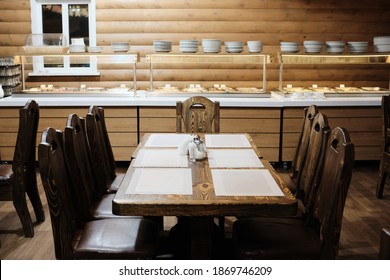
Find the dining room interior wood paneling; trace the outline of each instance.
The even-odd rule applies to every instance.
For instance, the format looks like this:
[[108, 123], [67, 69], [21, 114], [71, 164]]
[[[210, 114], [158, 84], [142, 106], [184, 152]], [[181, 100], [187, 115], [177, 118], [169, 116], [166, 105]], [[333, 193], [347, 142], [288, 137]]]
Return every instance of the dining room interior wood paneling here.
[[[160, 0], [131, 1], [115, 0], [109, 1], [97, 0], [97, 45], [109, 47], [112, 42], [130, 41], [132, 51], [139, 51], [141, 55], [141, 62], [138, 66], [137, 76], [138, 86], [145, 89], [149, 86], [149, 66], [144, 59], [145, 53], [153, 51], [152, 42], [157, 39], [171, 40], [176, 49], [181, 39], [195, 39], [216, 38], [225, 41], [238, 41], [259, 40], [263, 41], [263, 53], [274, 55], [274, 63], [267, 65], [267, 83], [270, 90], [278, 87], [279, 70], [276, 56], [280, 49], [279, 45], [281, 41], [296, 41], [301, 43], [305, 40], [319, 40], [368, 41], [372, 50], [373, 36], [390, 35], [390, 3], [386, 0], [371, 1], [367, 0], [327, 1], [244, 0], [212, 1], [188, 1]], [[284, 75], [284, 83], [299, 86], [315, 84], [322, 86], [336, 86], [342, 83], [353, 86], [373, 86], [388, 87], [388, 67], [374, 67], [361, 65], [345, 66], [315, 66], [311, 65], [299, 66], [288, 66]], [[188, 85], [194, 79], [206, 84], [221, 83], [231, 86], [260, 86], [262, 66], [242, 69], [239, 65], [221, 71], [217, 65], [202, 64], [204, 65], [181, 65], [172, 70], [163, 64], [161, 70], [154, 76], [158, 85], [169, 83], [180, 86]], [[24, 45], [25, 38], [31, 32], [30, 15], [30, 1], [20, 1], [2, 0], [0, 4], [0, 55], [15, 55], [19, 48]], [[114, 87], [120, 84], [132, 81], [132, 71], [125, 71], [114, 64], [114, 69], [106, 66], [100, 69], [101, 76], [83, 78], [77, 77], [28, 77], [27, 82], [33, 86], [45, 81], [61, 86], [77, 86], [81, 83], [87, 84], [89, 80], [95, 84], [107, 87]]]

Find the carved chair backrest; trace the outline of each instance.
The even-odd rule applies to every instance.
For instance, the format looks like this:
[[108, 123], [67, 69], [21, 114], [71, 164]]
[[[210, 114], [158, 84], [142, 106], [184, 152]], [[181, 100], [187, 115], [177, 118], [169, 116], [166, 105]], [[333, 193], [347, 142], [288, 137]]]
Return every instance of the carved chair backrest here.
[[30, 184], [36, 184], [36, 171], [35, 167], [36, 161], [36, 140], [39, 121], [39, 105], [33, 100], [29, 100], [24, 107], [19, 110], [19, 125], [13, 160], [12, 167], [14, 181], [15, 180], [14, 184], [18, 185], [23, 185], [26, 190]]
[[38, 148], [38, 159], [43, 187], [45, 192], [50, 213], [55, 252], [56, 259], [72, 259], [73, 250], [72, 245], [73, 237], [76, 229], [75, 220], [77, 213], [71, 202], [72, 198], [72, 189], [69, 174], [66, 165], [63, 149], [63, 135], [61, 131], [57, 131], [52, 128], [46, 128], [42, 134], [42, 140]]
[[311, 129], [314, 118], [318, 112], [318, 108], [316, 105], [312, 105], [304, 109], [304, 119], [301, 131], [297, 145], [294, 157], [292, 164], [292, 170], [291, 177], [293, 181], [297, 184], [299, 181], [301, 174], [301, 170], [305, 161], [306, 157], [307, 150], [309, 142]]
[[302, 169], [302, 174], [298, 183], [298, 187], [297, 192], [302, 201], [304, 206], [309, 206], [310, 204], [309, 199], [314, 199], [316, 191], [317, 190], [313, 187], [316, 186], [314, 179], [318, 177], [318, 172], [322, 172], [323, 163], [326, 147], [328, 137], [330, 132], [330, 128], [328, 124], [328, 120], [326, 116], [318, 112], [313, 121], [313, 122], [310, 134], [309, 141], [305, 163]]
[[347, 130], [337, 127], [332, 130], [329, 136], [324, 157], [323, 171], [318, 181], [318, 188], [312, 211], [310, 217], [313, 221], [317, 221], [320, 226], [319, 231], [322, 242], [321, 249], [323, 259], [333, 259], [337, 256], [343, 213], [346, 199], [351, 179], [354, 160], [354, 145], [350, 142], [350, 138]]
[[106, 187], [104, 182], [98, 182], [96, 179], [95, 172], [92, 167], [91, 155], [86, 136], [85, 127], [85, 120], [81, 118], [76, 114], [70, 114], [68, 117], [66, 127], [64, 133], [65, 156], [73, 188], [73, 196], [80, 212], [79, 224], [92, 219], [90, 208], [93, 202], [97, 201], [101, 196], [101, 194]]
[[390, 152], [389, 150], [390, 142], [390, 131], [388, 131], [388, 129], [390, 130], [390, 95], [385, 95], [387, 96], [382, 96], [381, 106], [382, 114], [382, 135], [383, 151], [386, 152]]
[[219, 102], [217, 101], [214, 102], [209, 99], [205, 97], [199, 96], [195, 96], [189, 98], [183, 102], [178, 101], [176, 107], [176, 132], [181, 133], [181, 132], [190, 133], [213, 133], [211, 132], [220, 133], [220, 111]]

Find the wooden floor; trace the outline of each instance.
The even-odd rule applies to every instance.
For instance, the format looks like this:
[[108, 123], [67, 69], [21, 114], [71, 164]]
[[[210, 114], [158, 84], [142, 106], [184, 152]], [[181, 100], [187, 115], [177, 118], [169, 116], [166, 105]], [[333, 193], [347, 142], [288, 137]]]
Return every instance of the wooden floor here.
[[[378, 175], [378, 162], [359, 162], [355, 166], [346, 204], [341, 235], [339, 254], [339, 259], [378, 259], [380, 230], [384, 227], [390, 227], [390, 182], [385, 188], [383, 199], [376, 199], [375, 194], [376, 182]], [[40, 224], [35, 224], [35, 235], [32, 239], [23, 237], [21, 226], [11, 201], [0, 201], [0, 238], [1, 242], [0, 253], [0, 260], [10, 259], [14, 260], [21, 259], [25, 260], [31, 259], [46, 260], [55, 259], [54, 252], [50, 220], [45, 196], [41, 185], [40, 184], [41, 197], [43, 201], [47, 218], [45, 222]], [[166, 218], [167, 228], [174, 223], [174, 218]], [[227, 221], [228, 231], [233, 221]]]

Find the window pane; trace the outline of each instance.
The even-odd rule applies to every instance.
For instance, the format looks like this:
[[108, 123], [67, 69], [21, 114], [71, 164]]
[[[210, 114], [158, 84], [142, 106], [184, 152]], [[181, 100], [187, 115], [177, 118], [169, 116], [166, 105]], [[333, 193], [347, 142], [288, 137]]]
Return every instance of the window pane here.
[[89, 45], [89, 35], [88, 10], [88, 6], [89, 5], [86, 4], [82, 5], [70, 5], [68, 6], [69, 12], [69, 31], [70, 39], [75, 38], [84, 38], [84, 41], [87, 46]]
[[62, 6], [60, 5], [42, 5], [42, 14], [43, 22], [42, 20], [43, 33], [63, 33], [62, 24]]

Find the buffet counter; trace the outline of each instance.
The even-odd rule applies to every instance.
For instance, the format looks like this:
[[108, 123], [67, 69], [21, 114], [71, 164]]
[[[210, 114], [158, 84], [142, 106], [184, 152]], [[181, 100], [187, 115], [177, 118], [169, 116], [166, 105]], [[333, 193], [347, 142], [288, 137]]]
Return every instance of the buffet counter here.
[[[340, 126], [345, 127], [350, 133], [351, 139], [355, 146], [355, 160], [379, 160], [381, 148], [381, 96], [362, 97], [293, 98], [274, 92], [265, 96], [259, 97], [240, 97], [225, 95], [207, 96], [213, 100], [218, 100], [221, 106], [220, 119], [221, 133], [249, 133], [265, 159], [272, 162], [288, 162], [293, 160], [296, 146], [302, 126], [303, 108], [313, 104], [318, 105], [321, 112], [327, 115], [331, 127]], [[64, 130], [68, 114], [75, 113], [82, 117], [86, 115], [89, 105], [95, 105], [102, 106], [105, 111], [106, 122], [116, 161], [128, 161], [141, 138], [146, 133], [159, 132], [163, 133], [176, 132], [176, 101], [188, 98], [190, 94], [170, 96], [155, 96], [142, 90], [135, 94], [112, 93], [103, 95], [99, 94], [16, 94], [0, 100], [0, 142], [1, 160], [12, 160], [17, 133], [18, 123], [18, 111], [29, 99], [33, 99], [40, 105], [40, 113], [39, 132], [45, 128], [49, 126]], [[39, 133], [37, 141], [38, 144], [41, 137]]]

